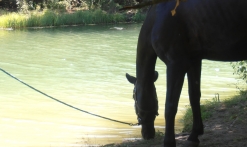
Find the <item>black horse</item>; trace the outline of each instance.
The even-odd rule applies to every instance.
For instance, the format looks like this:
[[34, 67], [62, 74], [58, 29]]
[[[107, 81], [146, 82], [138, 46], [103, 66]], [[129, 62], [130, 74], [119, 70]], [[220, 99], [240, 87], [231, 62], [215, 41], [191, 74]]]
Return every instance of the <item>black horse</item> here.
[[157, 56], [167, 65], [167, 90], [165, 108], [165, 118], [166, 124], [164, 140], [164, 147], [176, 147], [174, 127], [174, 121], [177, 111], [178, 103], [185, 76], [187, 73], [189, 89], [189, 98], [193, 113], [193, 128], [188, 140], [190, 147], [198, 146], [199, 142], [198, 136], [203, 134], [204, 132], [200, 109], [200, 98], [201, 96], [200, 87], [201, 67], [202, 59], [221, 61], [238, 61], [247, 59], [247, 0], [187, 0], [186, 2], [182, 2], [177, 8], [175, 17], [171, 15], [171, 11], [175, 8], [176, 1], [163, 2], [152, 6], [149, 11], [140, 32], [137, 49], [136, 70], [136, 74], [137, 78], [131, 76], [127, 74], [126, 76], [129, 81], [135, 85], [134, 91], [135, 107], [139, 122], [142, 126], [142, 135], [144, 139], [149, 139], [154, 138], [155, 134], [154, 126], [154, 122], [158, 109], [158, 102], [154, 83], [158, 76], [157, 72], [155, 72], [155, 67]]

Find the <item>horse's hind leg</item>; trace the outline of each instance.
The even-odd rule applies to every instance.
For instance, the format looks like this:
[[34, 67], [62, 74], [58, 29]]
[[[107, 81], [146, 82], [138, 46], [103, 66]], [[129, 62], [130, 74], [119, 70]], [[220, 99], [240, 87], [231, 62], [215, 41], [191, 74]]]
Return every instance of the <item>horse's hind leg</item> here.
[[[197, 146], [194, 144], [199, 144], [199, 141], [198, 136], [203, 134], [203, 125], [201, 116], [200, 105], [200, 99], [201, 95], [200, 88], [201, 68], [201, 60], [196, 60], [198, 61], [193, 62], [194, 64], [188, 71], [187, 73], [189, 89], [189, 94], [190, 102], [193, 114], [193, 124], [192, 131], [188, 139], [189, 141], [193, 142], [194, 146]], [[190, 146], [192, 146], [191, 144]]]

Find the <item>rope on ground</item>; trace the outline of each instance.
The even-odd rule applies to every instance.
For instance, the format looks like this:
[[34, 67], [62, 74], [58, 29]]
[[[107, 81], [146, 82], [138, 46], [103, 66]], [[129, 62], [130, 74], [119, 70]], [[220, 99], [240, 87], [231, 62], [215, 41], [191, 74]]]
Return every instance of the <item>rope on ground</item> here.
[[89, 112], [73, 106], [64, 102], [53, 97], [39, 90], [28, 84], [24, 82], [12, 75], [8, 72], [4, 70], [1, 67], [0, 70], [7, 75], [21, 83], [26, 86], [43, 95], [49, 98], [62, 104], [74, 109], [82, 112], [85, 113], [101, 118], [115, 122], [123, 124], [126, 124], [130, 126], [137, 126], [140, 124], [136, 123], [138, 124], [129, 123], [113, 119], [99, 115], [92, 113]]

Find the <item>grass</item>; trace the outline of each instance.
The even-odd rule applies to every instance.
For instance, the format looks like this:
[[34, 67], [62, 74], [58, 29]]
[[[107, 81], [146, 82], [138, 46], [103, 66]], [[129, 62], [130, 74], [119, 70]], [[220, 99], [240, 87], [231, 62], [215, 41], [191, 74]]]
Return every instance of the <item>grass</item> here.
[[[212, 112], [213, 112], [215, 108], [219, 106], [219, 101], [217, 101], [214, 97], [212, 101], [207, 101], [202, 105], [201, 106], [201, 111], [202, 119], [203, 121], [208, 119], [212, 116]], [[191, 107], [188, 107], [186, 110], [184, 115], [182, 119], [181, 118], [181, 122], [182, 122], [184, 127], [183, 128], [182, 132], [190, 132], [192, 128], [193, 120], [193, 115]]]
[[[229, 99], [223, 100], [225, 101], [220, 102], [215, 98], [214, 97], [212, 101], [206, 101], [202, 106], [201, 104], [201, 108], [202, 120], [204, 121], [208, 119], [212, 116], [213, 112], [218, 109], [220, 105], [225, 105], [223, 106], [227, 108], [225, 109], [235, 106], [239, 105], [237, 106], [241, 107], [241, 104], [247, 101], [247, 91], [241, 91], [240, 94], [233, 97]], [[193, 122], [192, 110], [189, 106], [186, 111], [181, 121], [182, 121], [184, 127], [182, 131], [183, 132], [189, 132], [191, 131]], [[233, 115], [232, 117], [234, 117]]]
[[[14, 13], [1, 13], [0, 18], [0, 28], [14, 28], [37, 27], [48, 27], [53, 26], [74, 25], [78, 25], [99, 24], [106, 24], [113, 23], [126, 22], [127, 18], [126, 17], [123, 13], [118, 13], [110, 14], [98, 9], [99, 10], [91, 10], [93, 11], [88, 10], [82, 11], [82, 10], [74, 12], [75, 13], [61, 13], [54, 11], [49, 10], [45, 10], [41, 12], [37, 12], [35, 11], [28, 14]], [[137, 14], [137, 16], [133, 17], [133, 21], [138, 21], [144, 20], [144, 16], [140, 14]]]
[[18, 14], [16, 13], [9, 13], [11, 14], [7, 14], [0, 16], [0, 27], [5, 28], [20, 28], [24, 26], [26, 22], [26, 21], [28, 18], [27, 16]]

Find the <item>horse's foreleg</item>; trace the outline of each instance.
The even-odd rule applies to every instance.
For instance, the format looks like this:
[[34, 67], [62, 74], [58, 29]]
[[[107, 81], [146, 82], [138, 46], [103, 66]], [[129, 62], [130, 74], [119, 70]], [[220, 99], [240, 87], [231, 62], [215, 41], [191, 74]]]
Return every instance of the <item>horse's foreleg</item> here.
[[175, 116], [177, 112], [178, 103], [182, 88], [186, 71], [186, 66], [184, 66], [183, 62], [181, 62], [177, 63], [167, 64], [167, 92], [166, 96], [165, 113], [166, 126], [165, 130], [164, 147], [176, 147], [175, 136], [174, 126], [175, 120]]
[[188, 139], [188, 140], [199, 144], [199, 141], [198, 136], [203, 134], [203, 125], [201, 116], [200, 105], [200, 99], [201, 95], [200, 88], [201, 68], [201, 60], [193, 62], [196, 63], [191, 67], [187, 73], [189, 89], [189, 94], [190, 102], [193, 114], [193, 124], [192, 131]]

